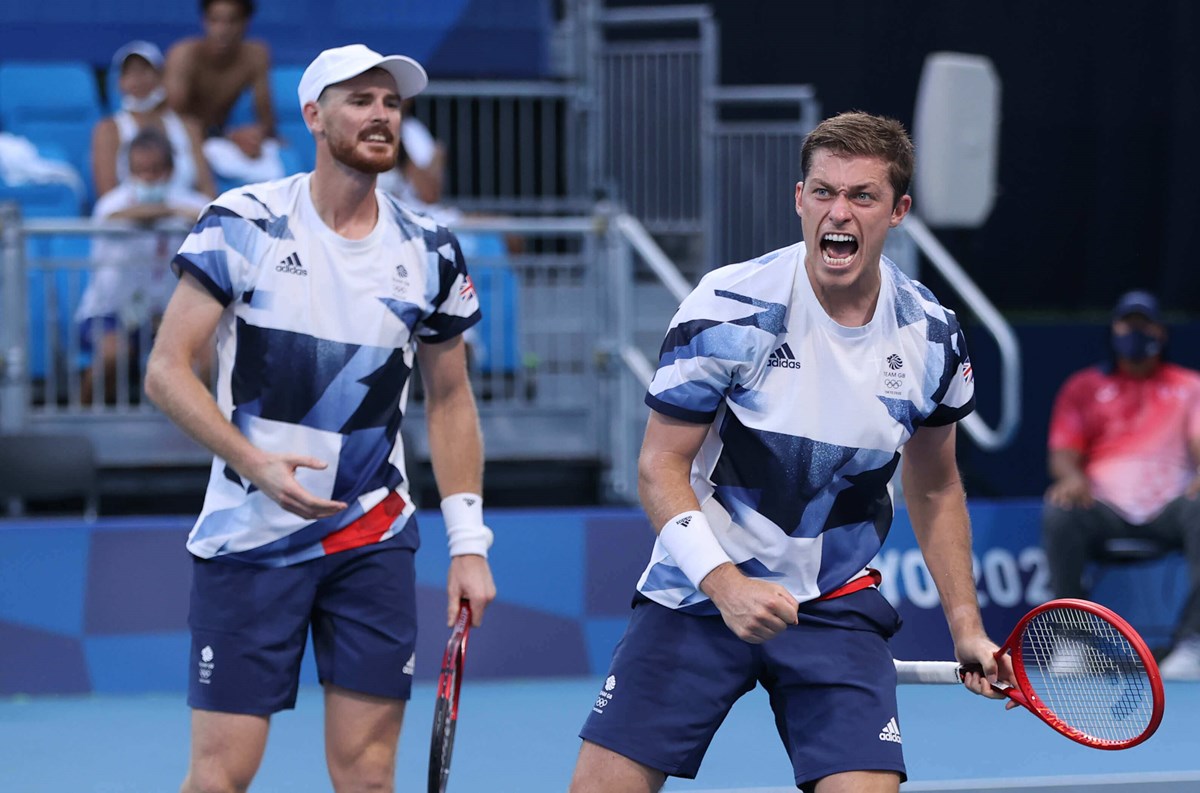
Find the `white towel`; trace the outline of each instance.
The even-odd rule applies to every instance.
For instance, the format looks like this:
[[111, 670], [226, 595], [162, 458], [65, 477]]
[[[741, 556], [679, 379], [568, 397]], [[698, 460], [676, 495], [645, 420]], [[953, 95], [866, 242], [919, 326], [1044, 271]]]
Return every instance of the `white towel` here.
[[70, 186], [82, 201], [85, 189], [84, 182], [76, 169], [68, 163], [42, 157], [33, 143], [26, 138], [8, 133], [0, 132], [0, 180], [10, 185], [61, 183]]
[[203, 143], [203, 152], [211, 168], [219, 175], [227, 179], [249, 183], [270, 181], [282, 178], [285, 174], [285, 168], [280, 155], [280, 146], [275, 139], [269, 139], [263, 142], [262, 150], [258, 158], [249, 158], [231, 139], [220, 137], [213, 137]]

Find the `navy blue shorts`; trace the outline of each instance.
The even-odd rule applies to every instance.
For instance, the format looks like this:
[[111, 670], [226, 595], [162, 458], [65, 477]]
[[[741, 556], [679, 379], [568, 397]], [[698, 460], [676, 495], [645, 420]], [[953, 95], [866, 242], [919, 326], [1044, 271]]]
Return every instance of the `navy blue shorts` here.
[[310, 626], [320, 682], [371, 695], [407, 700], [411, 694], [413, 654], [416, 642], [416, 603], [414, 553], [410, 539], [402, 534], [383, 542], [343, 551], [287, 567], [268, 568], [194, 557], [189, 619], [192, 639], [188, 669], [189, 683], [188, 704], [193, 708], [232, 713], [266, 715], [295, 706], [301, 662]]
[[900, 626], [899, 616], [877, 589], [867, 589], [843, 597], [801, 606], [800, 623], [761, 645], [740, 641], [718, 616], [700, 616], [678, 612], [649, 601], [638, 602], [626, 632], [615, 650], [610, 670], [579, 736], [671, 776], [694, 778], [712, 738], [735, 701], [760, 683], [768, 691], [778, 732], [791, 758], [797, 786], [804, 788], [829, 775], [846, 771], [871, 770], [894, 771], [906, 780], [897, 712], [896, 675], [887, 641]]

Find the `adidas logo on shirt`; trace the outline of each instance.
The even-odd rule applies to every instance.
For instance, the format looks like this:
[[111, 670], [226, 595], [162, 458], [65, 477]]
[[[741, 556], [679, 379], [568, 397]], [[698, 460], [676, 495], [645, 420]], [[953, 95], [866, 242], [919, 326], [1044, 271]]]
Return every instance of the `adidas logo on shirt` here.
[[307, 276], [307, 270], [302, 267], [298, 255], [294, 253], [276, 265], [275, 271], [303, 276]]
[[784, 343], [769, 356], [767, 363], [767, 367], [775, 367], [793, 369], [797, 369], [801, 368], [801, 363], [795, 357], [787, 343]]
[[895, 718], [893, 716], [879, 734], [880, 741], [887, 741], [902, 744], [902, 738]]

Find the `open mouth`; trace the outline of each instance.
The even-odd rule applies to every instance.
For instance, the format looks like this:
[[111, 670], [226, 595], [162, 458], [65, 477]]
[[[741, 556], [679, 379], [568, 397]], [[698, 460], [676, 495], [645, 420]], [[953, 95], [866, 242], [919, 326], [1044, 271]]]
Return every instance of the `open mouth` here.
[[823, 260], [827, 264], [835, 266], [843, 266], [849, 264], [859, 248], [858, 240], [853, 235], [841, 233], [827, 233], [821, 238], [820, 247]]
[[368, 143], [389, 144], [392, 142], [392, 135], [382, 132], [375, 132], [364, 136], [362, 139]]

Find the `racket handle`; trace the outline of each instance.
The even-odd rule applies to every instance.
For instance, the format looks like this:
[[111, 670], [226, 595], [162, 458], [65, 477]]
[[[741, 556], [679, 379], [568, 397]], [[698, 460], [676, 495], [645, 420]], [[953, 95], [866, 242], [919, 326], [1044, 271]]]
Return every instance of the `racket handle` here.
[[896, 660], [894, 662], [897, 673], [897, 683], [902, 684], [962, 684], [962, 671], [960, 665], [953, 661], [904, 661]]

